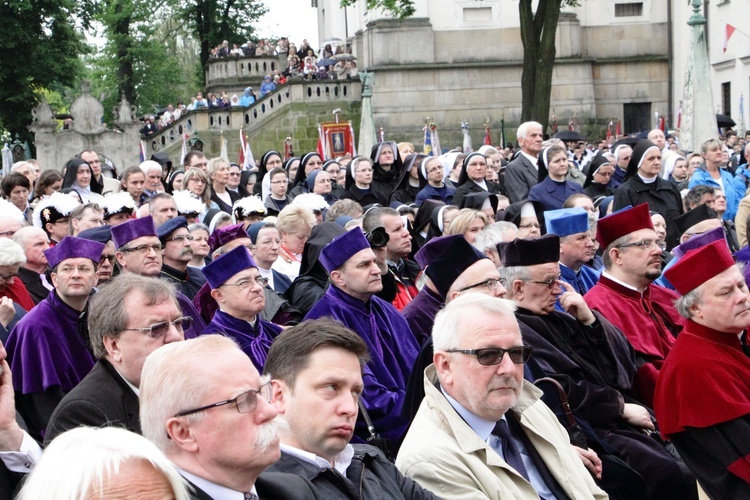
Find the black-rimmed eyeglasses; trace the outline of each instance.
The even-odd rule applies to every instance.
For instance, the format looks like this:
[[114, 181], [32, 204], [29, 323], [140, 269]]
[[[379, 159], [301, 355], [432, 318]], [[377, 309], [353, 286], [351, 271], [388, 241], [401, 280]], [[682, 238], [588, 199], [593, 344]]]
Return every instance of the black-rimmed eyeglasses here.
[[490, 290], [494, 290], [501, 284], [505, 287], [505, 281], [503, 277], [499, 279], [488, 279], [484, 281], [467, 286], [456, 291], [461, 292], [474, 288], [485, 286]]
[[270, 379], [266, 379], [262, 384], [258, 390], [250, 390], [241, 394], [234, 398], [217, 402], [212, 404], [193, 409], [182, 411], [174, 415], [174, 417], [180, 417], [193, 414], [213, 408], [234, 404], [238, 412], [242, 414], [252, 412], [257, 406], [257, 398], [259, 394], [270, 402]]
[[562, 279], [562, 275], [557, 275], [559, 276], [549, 278], [549, 279], [543, 281], [541, 280], [519, 280], [528, 283], [532, 283], [544, 285], [548, 287], [548, 288], [552, 288], [555, 284]]
[[487, 348], [468, 350], [454, 349], [445, 351], [452, 353], [458, 353], [475, 356], [480, 364], [486, 366], [493, 365], [497, 365], [501, 363], [505, 353], [507, 353], [514, 364], [523, 364], [528, 360], [531, 354], [532, 350], [531, 346], [525, 346], [512, 347], [507, 349], [501, 348]]
[[656, 246], [658, 246], [658, 242], [656, 240], [648, 239], [647, 240], [637, 241], [635, 242], [616, 245], [616, 248], [620, 248], [636, 247], [642, 249], [650, 250]]

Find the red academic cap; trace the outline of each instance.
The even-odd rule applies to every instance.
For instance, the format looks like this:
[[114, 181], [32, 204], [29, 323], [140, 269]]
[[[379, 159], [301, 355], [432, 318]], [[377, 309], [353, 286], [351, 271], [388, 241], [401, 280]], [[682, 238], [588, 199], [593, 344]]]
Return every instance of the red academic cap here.
[[700, 248], [688, 252], [674, 265], [665, 271], [664, 275], [680, 294], [685, 295], [715, 276], [719, 274], [735, 264], [726, 242], [722, 239], [713, 242]]
[[647, 202], [635, 207], [621, 210], [599, 220], [597, 226], [597, 240], [603, 249], [606, 249], [609, 244], [621, 237], [642, 229], [648, 228], [654, 229]]

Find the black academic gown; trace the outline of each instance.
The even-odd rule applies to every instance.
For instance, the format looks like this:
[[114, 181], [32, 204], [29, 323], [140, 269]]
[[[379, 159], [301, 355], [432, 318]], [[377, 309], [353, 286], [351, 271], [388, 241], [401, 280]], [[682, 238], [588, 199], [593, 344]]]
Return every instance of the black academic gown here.
[[634, 351], [622, 333], [596, 311], [597, 321], [588, 327], [567, 314], [556, 311], [543, 317], [520, 307], [516, 314], [525, 344], [532, 346], [534, 359], [547, 375], [558, 380], [565, 389], [573, 412], [588, 422], [600, 440], [615, 450], [617, 455], [642, 476], [651, 489], [652, 498], [673, 499], [698, 498], [694, 477], [683, 463], [675, 458], [657, 441], [624, 421], [621, 416], [624, 402], [634, 402], [628, 395], [636, 369]]

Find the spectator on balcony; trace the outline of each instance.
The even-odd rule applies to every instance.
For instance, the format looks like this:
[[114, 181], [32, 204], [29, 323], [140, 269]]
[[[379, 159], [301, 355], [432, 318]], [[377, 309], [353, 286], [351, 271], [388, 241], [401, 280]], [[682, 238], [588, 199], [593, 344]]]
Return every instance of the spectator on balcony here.
[[169, 126], [175, 119], [175, 111], [174, 106], [170, 103], [167, 108], [162, 114], [159, 123], [159, 128], [163, 128]]
[[[307, 40], [305, 38], [297, 51], [297, 55], [300, 59], [304, 59], [308, 54], [308, 50], [312, 50]], [[314, 53], [313, 56], [314, 58]]]
[[209, 92], [207, 95], [208, 108], [212, 109], [216, 109], [220, 108], [220, 98], [218, 97], [213, 93]]
[[145, 122], [144, 126], [140, 130], [140, 134], [148, 138], [152, 137], [158, 130], [158, 126], [154, 123], [155, 119], [154, 115], [149, 115], [145, 117]]
[[256, 48], [254, 42], [253, 42], [249, 40], [241, 46], [242, 51], [244, 56], [249, 57], [254, 56], [255, 54], [255, 50]]
[[306, 56], [304, 59], [303, 73], [307, 79], [311, 79], [317, 74], [317, 70], [316, 61], [314, 56]]
[[227, 57], [229, 54], [230, 50], [229, 46], [229, 42], [226, 40], [224, 40], [221, 45], [218, 49], [217, 54], [218, 57]]
[[208, 102], [203, 96], [202, 92], [197, 92], [196, 97], [193, 101], [189, 107], [190, 110], [194, 110], [208, 107]]
[[230, 99], [226, 91], [221, 91], [220, 96], [218, 99], [218, 108], [222, 109], [226, 109], [230, 107], [231, 105]]
[[270, 55], [270, 50], [268, 44], [266, 40], [260, 40], [258, 43], [255, 53], [256, 58], [257, 57]]
[[276, 54], [279, 55], [287, 55], [289, 52], [289, 48], [290, 46], [287, 37], [281, 37], [278, 42], [276, 46]]
[[266, 95], [273, 91], [276, 87], [275, 83], [274, 83], [270, 74], [267, 74], [264, 78], [263, 82], [260, 88], [261, 93], [261, 97]]
[[243, 50], [236, 44], [233, 44], [233, 47], [231, 51], [230, 50], [230, 55], [235, 56], [243, 56], [244, 54]]
[[246, 107], [249, 106], [255, 102], [256, 98], [253, 92], [252, 86], [245, 88], [243, 96], [240, 99], [240, 106]]

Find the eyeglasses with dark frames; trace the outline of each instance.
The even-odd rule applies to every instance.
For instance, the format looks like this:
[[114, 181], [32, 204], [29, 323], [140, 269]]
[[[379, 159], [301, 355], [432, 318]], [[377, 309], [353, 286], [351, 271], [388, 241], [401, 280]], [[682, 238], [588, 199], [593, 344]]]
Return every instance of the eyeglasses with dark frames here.
[[162, 251], [162, 246], [159, 242], [159, 244], [154, 244], [150, 245], [146, 244], [130, 248], [124, 248], [119, 251], [126, 253], [148, 253], [149, 250], [153, 250], [156, 254]]
[[467, 355], [475, 356], [480, 365], [488, 366], [493, 365], [497, 365], [501, 363], [505, 353], [507, 353], [514, 364], [523, 364], [528, 360], [532, 352], [532, 347], [524, 345], [506, 349], [502, 348], [487, 348], [467, 350], [456, 349], [448, 350], [445, 352], [455, 353], [459, 353]]
[[235, 283], [225, 283], [219, 286], [236, 286], [239, 290], [244, 290], [250, 287], [253, 283], [257, 283], [259, 286], [264, 287], [268, 284], [269, 280], [266, 278], [259, 276], [255, 278], [249, 278], [240, 280]]
[[543, 281], [539, 280], [520, 280], [527, 283], [532, 283], [544, 285], [550, 288], [552, 288], [556, 283], [562, 279], [562, 275], [557, 275], [559, 276], [549, 278], [549, 279]]
[[138, 331], [147, 333], [151, 338], [156, 339], [163, 337], [168, 333], [170, 325], [174, 326], [178, 331], [182, 332], [191, 327], [194, 318], [185, 316], [187, 317], [180, 317], [173, 321], [167, 321], [156, 323], [148, 327], [136, 328], [125, 328], [124, 331]]
[[493, 290], [497, 288], [499, 284], [505, 285], [505, 278], [496, 279], [488, 279], [484, 281], [467, 286], [456, 291], [461, 292], [474, 288], [485, 286], [490, 290]]
[[174, 415], [174, 417], [180, 417], [193, 414], [213, 408], [234, 404], [238, 412], [242, 414], [252, 412], [257, 406], [257, 400], [259, 393], [265, 400], [270, 402], [270, 386], [271, 382], [270, 378], [261, 379], [262, 385], [256, 390], [250, 390], [241, 394], [234, 398], [222, 401], [197, 408], [180, 412]]

